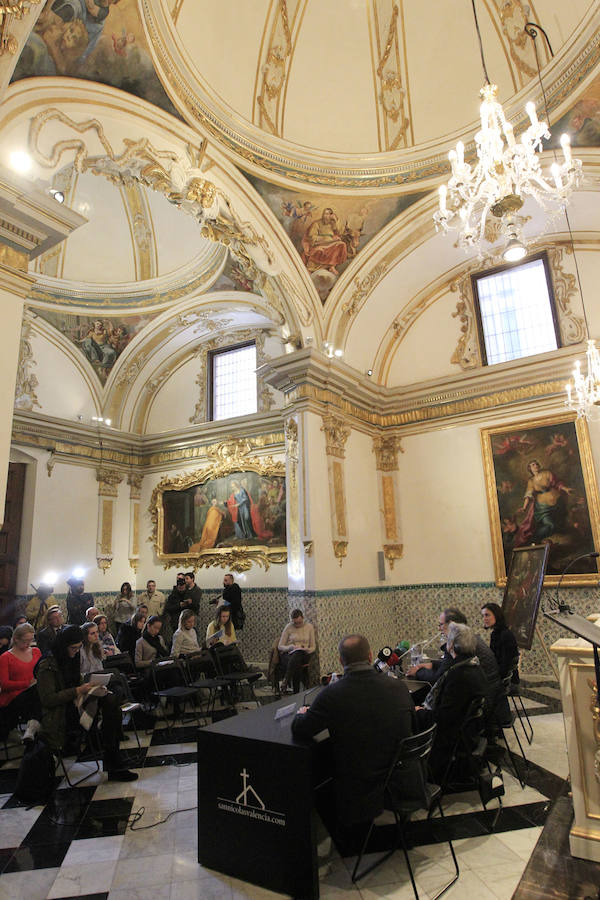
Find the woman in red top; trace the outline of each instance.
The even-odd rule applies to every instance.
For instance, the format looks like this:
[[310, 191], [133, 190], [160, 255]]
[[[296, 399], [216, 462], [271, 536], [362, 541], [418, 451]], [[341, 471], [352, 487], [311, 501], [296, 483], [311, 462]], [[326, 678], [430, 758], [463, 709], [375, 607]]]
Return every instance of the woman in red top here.
[[41, 656], [39, 648], [30, 646], [34, 639], [34, 628], [27, 623], [15, 627], [10, 649], [0, 656], [0, 708], [9, 728], [13, 728], [19, 720], [26, 721], [28, 726], [22, 740], [32, 740], [39, 727], [41, 716], [41, 708], [33, 671]]

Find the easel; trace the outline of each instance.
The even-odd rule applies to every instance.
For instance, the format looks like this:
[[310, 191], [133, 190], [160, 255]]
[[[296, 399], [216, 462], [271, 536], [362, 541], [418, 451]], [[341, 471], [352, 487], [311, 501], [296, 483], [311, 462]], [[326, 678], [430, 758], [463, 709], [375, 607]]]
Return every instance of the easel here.
[[[536, 621], [535, 628], [535, 633], [541, 645], [545, 655], [553, 671], [557, 681], [560, 681], [559, 677], [559, 673], [555, 663], [551, 656], [544, 639], [543, 635], [539, 626]], [[548, 615], [545, 612], [544, 615]]]

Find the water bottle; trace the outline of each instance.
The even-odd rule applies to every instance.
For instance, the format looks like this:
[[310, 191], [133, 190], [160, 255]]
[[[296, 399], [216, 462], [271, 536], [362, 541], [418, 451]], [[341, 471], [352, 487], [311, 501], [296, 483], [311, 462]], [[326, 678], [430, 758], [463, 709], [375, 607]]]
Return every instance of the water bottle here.
[[421, 655], [419, 649], [418, 645], [413, 645], [410, 649], [411, 666], [415, 666], [419, 664]]
[[331, 673], [330, 684], [336, 683], [338, 679], [338, 675], [335, 671]]

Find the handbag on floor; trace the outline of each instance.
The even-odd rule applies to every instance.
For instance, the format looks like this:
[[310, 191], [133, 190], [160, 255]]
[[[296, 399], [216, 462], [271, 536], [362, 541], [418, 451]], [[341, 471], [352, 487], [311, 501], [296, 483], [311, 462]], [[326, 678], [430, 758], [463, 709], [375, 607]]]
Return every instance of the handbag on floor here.
[[20, 765], [15, 792], [16, 797], [23, 802], [36, 804], [46, 801], [52, 793], [55, 786], [55, 779], [56, 765], [54, 757], [49, 747], [40, 738], [26, 747]]

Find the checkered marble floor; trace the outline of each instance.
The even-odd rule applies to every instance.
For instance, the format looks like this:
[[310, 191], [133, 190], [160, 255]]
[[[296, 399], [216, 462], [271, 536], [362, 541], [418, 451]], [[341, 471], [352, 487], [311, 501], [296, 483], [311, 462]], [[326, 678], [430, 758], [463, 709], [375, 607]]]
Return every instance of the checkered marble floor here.
[[[175, 727], [170, 734], [160, 721], [151, 724], [150, 733], [139, 732], [143, 749], [135, 764], [140, 779], [132, 783], [107, 782], [103, 773], [94, 774], [79, 787], [69, 788], [63, 779], [49, 804], [29, 809], [19, 804], [13, 796], [19, 759], [0, 764], [0, 900], [63, 900], [78, 897], [94, 900], [155, 900], [200, 900], [204, 898], [261, 898], [282, 896], [203, 868], [197, 863], [195, 726]], [[525, 701], [535, 732], [532, 746], [524, 745], [531, 764], [524, 790], [505, 767], [505, 804], [493, 834], [490, 829], [495, 801], [484, 814], [476, 792], [448, 795], [444, 803], [461, 869], [460, 881], [444, 896], [450, 897], [507, 900], [513, 896], [541, 833], [553, 801], [564, 789], [567, 761], [562, 718], [557, 703], [530, 683]], [[398, 853], [354, 887], [350, 878], [354, 859], [341, 857], [333, 850], [328, 871], [320, 881], [321, 898], [409, 898], [413, 896], [402, 855]], [[451, 862], [446, 845], [428, 844], [426, 830], [420, 835], [418, 824], [412, 853], [420, 895], [426, 900], [446, 881]], [[67, 765], [73, 779], [88, 772], [91, 765], [71, 759]], [[132, 754], [137, 746], [132, 738], [125, 746]], [[541, 884], [539, 897], [548, 896]]]

